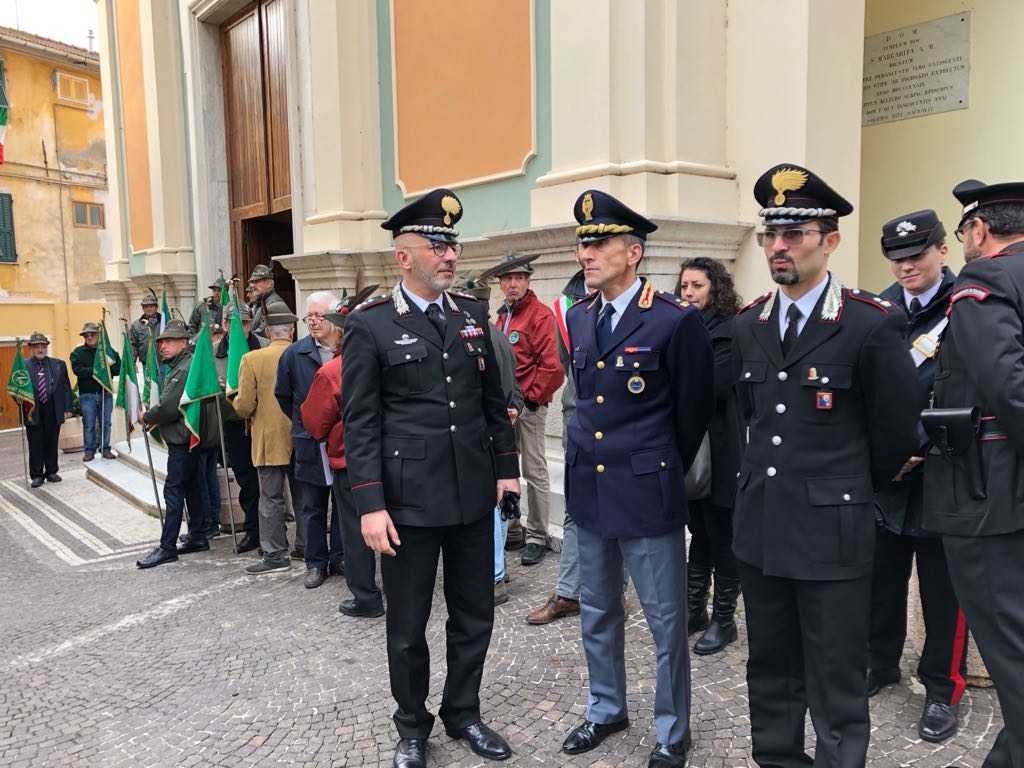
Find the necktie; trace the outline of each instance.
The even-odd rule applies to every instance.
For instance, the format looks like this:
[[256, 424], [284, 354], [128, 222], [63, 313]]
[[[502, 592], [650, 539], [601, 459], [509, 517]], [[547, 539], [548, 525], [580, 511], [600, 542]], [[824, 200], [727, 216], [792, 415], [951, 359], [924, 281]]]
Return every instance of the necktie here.
[[46, 379], [45, 366], [43, 362], [39, 362], [37, 369], [37, 389], [40, 403], [46, 403], [49, 396]]
[[605, 349], [609, 343], [612, 333], [612, 319], [615, 312], [615, 308], [611, 303], [606, 303], [603, 308], [596, 329], [596, 338], [599, 349]]
[[912, 316], [916, 314], [920, 311], [922, 307], [921, 303], [919, 299], [915, 297], [911, 300], [909, 308], [910, 315]]
[[442, 341], [445, 339], [446, 324], [445, 320], [441, 315], [440, 307], [435, 302], [428, 305], [425, 313], [438, 332]]
[[788, 355], [794, 346], [799, 333], [798, 327], [801, 314], [800, 310], [795, 303], [790, 305], [787, 311], [787, 319], [788, 323], [782, 341], [782, 349], [784, 357]]

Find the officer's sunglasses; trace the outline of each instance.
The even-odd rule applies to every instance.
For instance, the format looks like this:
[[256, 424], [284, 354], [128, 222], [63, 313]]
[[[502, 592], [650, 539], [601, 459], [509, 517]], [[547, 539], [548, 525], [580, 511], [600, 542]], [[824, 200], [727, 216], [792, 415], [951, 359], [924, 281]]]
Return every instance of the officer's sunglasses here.
[[798, 246], [802, 244], [806, 236], [811, 233], [825, 234], [822, 230], [818, 229], [796, 228], [788, 228], [783, 230], [768, 230], [755, 233], [757, 242], [759, 246], [773, 246], [779, 237], [786, 246]]
[[456, 258], [460, 257], [464, 246], [460, 243], [453, 243], [438, 241], [432, 241], [429, 243], [416, 245], [411, 247], [430, 247], [436, 257], [443, 258], [447, 253], [450, 247], [455, 254]]

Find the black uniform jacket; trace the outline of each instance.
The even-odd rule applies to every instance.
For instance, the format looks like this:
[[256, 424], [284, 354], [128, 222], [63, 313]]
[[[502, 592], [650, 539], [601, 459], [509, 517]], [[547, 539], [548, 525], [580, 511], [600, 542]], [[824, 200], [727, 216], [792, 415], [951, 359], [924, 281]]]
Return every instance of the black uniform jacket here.
[[735, 380], [732, 358], [732, 344], [734, 320], [731, 316], [725, 319], [714, 316], [705, 310], [702, 314], [711, 337], [714, 360], [714, 383], [715, 405], [709, 432], [712, 468], [711, 501], [714, 506], [731, 509], [736, 495], [736, 480], [740, 462], [739, 420], [735, 395]]
[[744, 308], [735, 321], [733, 350], [741, 422], [747, 437], [739, 475], [734, 521], [734, 551], [738, 558], [771, 576], [811, 580], [835, 580], [861, 577], [871, 571], [875, 535], [874, 490], [888, 482], [917, 448], [916, 371], [904, 342], [905, 315], [880, 297], [858, 289], [847, 290], [830, 274], [829, 283], [788, 356], [783, 357], [778, 323], [779, 303], [776, 293], [770, 293]]
[[386, 508], [395, 523], [429, 527], [471, 523], [491, 513], [496, 503], [496, 479], [519, 478], [514, 434], [507, 410], [487, 320], [479, 301], [456, 293], [443, 296], [447, 325], [444, 342], [429, 319], [400, 289], [396, 295], [371, 301], [347, 317], [343, 351], [343, 388], [344, 435], [349, 477], [358, 514]]
[[[924, 465], [919, 465], [899, 482], [891, 482], [881, 489], [876, 499], [884, 526], [894, 533], [915, 536], [930, 535], [921, 528], [924, 498]], [[897, 281], [879, 295], [904, 311], [909, 317], [905, 340], [907, 350], [923, 334], [928, 333], [945, 316], [956, 279], [956, 275], [944, 266], [939, 290], [929, 303], [918, 312], [910, 316], [905, 302], [904, 291]], [[917, 368], [917, 401], [915, 407], [918, 411], [928, 408], [936, 370], [936, 358], [925, 358]], [[916, 456], [925, 457], [929, 441], [922, 425], [918, 423], [918, 447], [915, 451]]]
[[607, 538], [654, 537], [682, 528], [688, 520], [684, 472], [694, 460], [710, 421], [714, 405], [711, 341], [698, 310], [673, 296], [657, 292], [646, 280], [619, 320], [605, 347], [597, 345], [596, 326], [601, 304], [597, 294], [572, 306], [566, 316], [572, 355], [572, 373], [577, 395], [576, 406], [568, 425], [565, 484], [567, 511], [578, 526]]
[[939, 348], [934, 399], [935, 408], [980, 408], [983, 420], [978, 439], [965, 446], [962, 454], [950, 458], [930, 454], [925, 462], [926, 488], [925, 527], [943, 534], [959, 536], [980, 536], [1004, 534], [1024, 529], [1024, 335], [1024, 242], [1014, 243], [992, 258], [981, 258], [967, 264], [960, 273], [951, 297], [950, 320]]

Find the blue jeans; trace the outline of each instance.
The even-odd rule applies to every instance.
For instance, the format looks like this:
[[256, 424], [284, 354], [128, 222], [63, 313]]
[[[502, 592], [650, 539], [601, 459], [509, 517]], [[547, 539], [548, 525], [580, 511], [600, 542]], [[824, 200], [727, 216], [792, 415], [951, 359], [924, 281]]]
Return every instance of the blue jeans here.
[[161, 548], [169, 552], [175, 552], [186, 505], [188, 510], [189, 534], [194, 541], [204, 541], [206, 537], [202, 521], [203, 504], [200, 489], [199, 467], [200, 459], [198, 450], [190, 452], [187, 445], [168, 444], [167, 474], [164, 486], [165, 519], [161, 537]]
[[101, 398], [103, 408], [101, 430], [101, 451], [110, 451], [111, 419], [114, 397], [105, 391], [98, 393], [80, 393], [80, 404], [83, 422], [83, 437], [85, 454], [93, 454], [97, 452], [97, 423], [100, 417]]
[[504, 548], [507, 538], [509, 521], [502, 521], [500, 514], [500, 506], [495, 506], [494, 511], [494, 580], [495, 584], [503, 580], [505, 576], [505, 553]]
[[205, 522], [201, 527], [209, 534], [219, 532], [221, 503], [217, 461], [219, 450], [201, 450], [197, 448], [193, 451], [199, 453], [197, 482], [200, 487], [203, 508], [207, 512], [202, 518]]

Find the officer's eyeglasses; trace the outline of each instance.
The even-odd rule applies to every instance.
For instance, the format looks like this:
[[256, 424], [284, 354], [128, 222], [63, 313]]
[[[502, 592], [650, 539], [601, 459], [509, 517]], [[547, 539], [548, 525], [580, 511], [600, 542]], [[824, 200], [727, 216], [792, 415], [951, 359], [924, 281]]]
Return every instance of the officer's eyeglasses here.
[[464, 246], [460, 243], [453, 243], [438, 241], [432, 241], [428, 244], [423, 244], [412, 247], [430, 247], [436, 257], [443, 258], [447, 253], [450, 247], [455, 254], [456, 258], [460, 257]]
[[796, 228], [789, 228], [784, 230], [768, 230], [755, 233], [757, 242], [759, 246], [773, 246], [779, 237], [786, 246], [798, 246], [802, 244], [806, 236], [811, 233], [825, 234], [822, 230], [818, 229]]
[[958, 227], [955, 231], [955, 235], [958, 241], [962, 243], [964, 242], [967, 232], [974, 223], [982, 219], [979, 217], [972, 217]]

